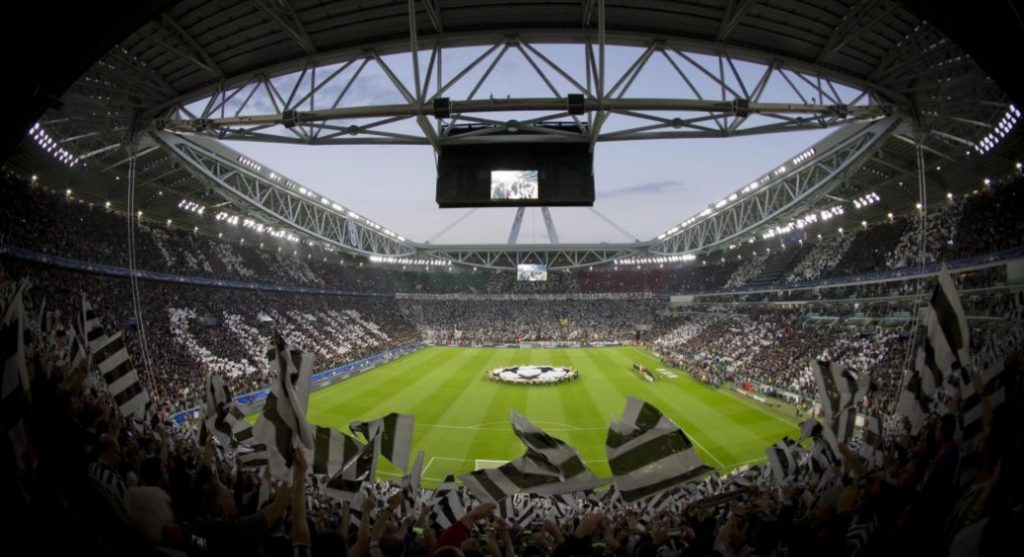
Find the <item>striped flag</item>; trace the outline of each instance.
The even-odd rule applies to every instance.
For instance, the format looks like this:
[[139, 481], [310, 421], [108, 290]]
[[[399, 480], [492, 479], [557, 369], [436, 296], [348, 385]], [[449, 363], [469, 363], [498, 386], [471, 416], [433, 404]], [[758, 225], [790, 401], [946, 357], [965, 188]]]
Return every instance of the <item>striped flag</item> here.
[[867, 393], [870, 383], [867, 374], [859, 374], [851, 368], [842, 369], [830, 362], [821, 360], [816, 360], [813, 366], [820, 399], [827, 423], [839, 441], [843, 442], [849, 440], [854, 430], [856, 415], [856, 402], [862, 399]]
[[375, 438], [360, 449], [343, 467], [330, 478], [326, 485], [327, 494], [340, 500], [349, 502], [351, 510], [355, 510], [355, 506], [359, 501], [359, 495], [364, 484], [373, 481], [376, 475], [377, 459], [379, 452], [379, 439]]
[[148, 393], [141, 383], [138, 374], [131, 361], [124, 340], [123, 333], [120, 331], [110, 336], [103, 335], [95, 344], [94, 357], [97, 363], [97, 367], [122, 416], [142, 420], [145, 413], [146, 407], [150, 400]]
[[812, 454], [821, 464], [827, 462], [830, 467], [832, 464], [841, 462], [838, 446], [839, 442], [831, 429], [824, 426], [815, 419], [811, 418], [801, 423], [801, 437], [798, 441], [798, 443], [802, 442], [806, 439], [810, 438], [815, 441], [815, 449]]
[[980, 465], [980, 453], [985, 436], [986, 422], [994, 420], [992, 413], [1005, 402], [1007, 394], [1005, 384], [1005, 359], [999, 358], [992, 362], [966, 385], [963, 390], [962, 413], [962, 439], [961, 443], [960, 480], [962, 486], [972, 482], [977, 476]]
[[954, 284], [947, 268], [943, 267], [937, 278], [938, 282], [929, 304], [926, 322], [926, 335], [923, 350], [923, 363], [926, 369], [935, 380], [935, 388], [939, 387], [945, 382], [956, 380], [962, 385], [969, 383], [968, 366], [971, 360], [969, 355], [970, 339], [966, 316]]
[[381, 454], [397, 467], [403, 471], [407, 470], [409, 458], [411, 454], [411, 445], [414, 422], [414, 416], [391, 413], [381, 418], [367, 422], [360, 421], [352, 422], [348, 428], [355, 434], [362, 434], [364, 438], [368, 440], [376, 437], [380, 439]]
[[643, 508], [652, 514], [655, 514], [661, 511], [675, 503], [677, 495], [674, 488], [670, 488], [655, 494], [647, 498], [642, 504]]
[[568, 508], [576, 508], [578, 501], [576, 497], [573, 493], [565, 493], [563, 494], [554, 494], [546, 496], [554, 503]]
[[515, 495], [511, 495], [497, 502], [497, 506], [496, 510], [499, 517], [509, 523], [514, 522], [517, 515], [514, 497], [517, 497]]
[[599, 506], [607, 508], [612, 508], [618, 501], [618, 496], [614, 485], [610, 485], [606, 490], [589, 492], [586, 496], [587, 501]]
[[415, 458], [410, 473], [402, 477], [402, 490], [403, 496], [402, 505], [403, 515], [407, 514], [413, 510], [419, 498], [420, 486], [423, 466], [424, 450], [419, 450]]
[[106, 342], [106, 335], [101, 323], [96, 312], [83, 293], [82, 300], [82, 331], [85, 336], [86, 346], [88, 347], [90, 354], [95, 354]]
[[253, 428], [253, 438], [267, 446], [269, 465], [272, 477], [280, 481], [288, 481], [293, 457], [293, 447], [298, 445], [311, 450], [313, 443], [311, 429], [305, 418], [310, 388], [310, 378], [314, 358], [312, 354], [292, 348], [280, 335], [276, 335], [268, 352], [269, 367], [277, 376], [266, 399], [262, 417]]
[[515, 524], [522, 528], [527, 528], [533, 522], [540, 518], [537, 508], [533, 501], [529, 499], [514, 499], [525, 497], [521, 495], [516, 495], [513, 500], [515, 504]]
[[633, 502], [707, 474], [713, 470], [702, 462], [692, 444], [683, 431], [652, 405], [629, 396], [622, 420], [614, 420], [609, 428], [606, 443], [606, 451], [618, 493], [625, 502]]
[[[559, 489], [561, 479], [558, 469], [532, 450], [527, 450], [526, 454], [497, 468], [479, 470], [459, 476], [463, 483], [474, 496], [483, 501], [496, 503], [513, 494], [522, 492], [537, 493], [551, 493], [566, 492]], [[567, 491], [575, 491], [570, 487]]]
[[430, 515], [431, 522], [441, 529], [446, 529], [460, 520], [465, 513], [465, 506], [457, 488], [453, 474], [449, 471], [444, 479], [434, 492], [430, 504], [432, 508]]
[[864, 426], [862, 430], [862, 439], [860, 449], [860, 453], [871, 466], [880, 467], [884, 464], [884, 457], [881, 419], [878, 415], [865, 416]]
[[34, 466], [35, 458], [28, 432], [26, 421], [30, 415], [31, 393], [25, 354], [24, 336], [25, 314], [23, 302], [24, 292], [28, 286], [27, 281], [23, 281], [19, 286], [3, 311], [0, 323], [0, 358], [3, 362], [2, 398], [0, 398], [0, 414], [4, 430], [10, 441], [19, 470], [24, 473]]
[[255, 444], [240, 445], [236, 449], [237, 453], [237, 457], [243, 469], [257, 469], [267, 467], [269, 460], [269, 454], [266, 445], [261, 443], [253, 443]]
[[75, 371], [80, 366], [87, 362], [87, 355], [86, 348], [81, 336], [75, 327], [71, 327], [71, 332], [68, 341], [68, 354], [67, 358], [69, 371]]
[[[580, 501], [574, 493], [567, 493], [563, 494], [555, 494], [545, 496], [545, 500], [548, 505], [548, 516], [552, 515], [559, 520], [567, 516], [580, 507]], [[590, 503], [589, 499], [585, 499], [587, 503]]]
[[[1005, 359], [998, 359], [980, 371], [977, 378], [972, 377], [970, 382], [962, 388], [963, 398], [962, 406], [963, 416], [964, 442], [966, 443], [979, 437], [983, 432], [984, 426], [983, 413], [983, 402], [989, 406], [989, 410], [994, 410], [1003, 404], [1006, 398], [1006, 390], [1004, 384], [1004, 377]], [[975, 381], [980, 385], [981, 391], [976, 388]]]
[[770, 447], [765, 449], [774, 480], [778, 485], [782, 486], [796, 475], [798, 461], [801, 455], [802, 450], [798, 444], [788, 437], [784, 438]]
[[333, 476], [363, 448], [363, 444], [352, 437], [332, 428], [319, 426], [314, 426], [313, 456], [310, 468], [313, 474]]
[[761, 465], [752, 467], [742, 467], [732, 473], [729, 480], [733, 486], [741, 488], [748, 488], [763, 484], [762, 480], [765, 472]]
[[948, 269], [943, 266], [928, 306], [926, 316], [926, 333], [917, 354], [914, 370], [908, 372], [903, 380], [898, 405], [900, 414], [910, 419], [913, 433], [917, 433], [923, 425], [925, 417], [929, 412], [939, 390], [959, 384], [962, 389], [970, 382], [968, 367], [970, 360], [969, 350], [970, 340], [966, 317]]
[[557, 469], [563, 482], [571, 482], [573, 487], [572, 491], [584, 491], [607, 483], [594, 476], [584, 463], [577, 450], [565, 442], [553, 437], [536, 427], [514, 409], [511, 414], [511, 421], [513, 430], [517, 437], [532, 451]]
[[245, 414], [232, 400], [230, 390], [221, 376], [216, 373], [210, 373], [207, 377], [207, 381], [205, 389], [206, 403], [203, 421], [200, 432], [200, 444], [205, 443], [205, 434], [212, 433], [223, 447], [233, 446], [238, 443], [250, 443], [252, 436], [252, 425], [245, 421]]

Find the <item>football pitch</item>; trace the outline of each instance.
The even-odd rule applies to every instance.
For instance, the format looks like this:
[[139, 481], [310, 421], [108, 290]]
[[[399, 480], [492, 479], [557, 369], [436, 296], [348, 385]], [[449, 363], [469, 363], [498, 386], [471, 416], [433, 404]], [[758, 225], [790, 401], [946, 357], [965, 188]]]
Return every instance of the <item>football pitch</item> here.
[[[665, 367], [652, 354], [630, 347], [546, 349], [507, 349], [436, 347], [422, 350], [357, 377], [311, 394], [307, 419], [311, 423], [347, 431], [351, 421], [375, 419], [393, 411], [416, 416], [412, 452], [424, 451], [423, 485], [434, 488], [449, 470], [457, 474], [497, 465], [523, 455], [524, 447], [510, 429], [509, 414], [515, 408], [540, 428], [576, 447], [597, 476], [611, 476], [604, 447], [608, 424], [624, 410], [627, 396], [635, 396], [654, 405], [683, 429], [692, 440], [704, 462], [722, 472], [766, 460], [763, 449], [785, 436], [798, 437], [797, 419], [726, 390], [709, 388], [677, 370], [669, 370], [675, 377], [665, 377], [658, 370]], [[548, 365], [573, 367], [579, 371], [579, 379], [564, 384], [531, 386], [494, 383], [485, 377], [486, 370], [513, 365]], [[632, 362], [639, 362], [651, 369], [659, 380], [650, 384], [631, 371]], [[383, 461], [378, 470], [379, 480], [394, 479], [401, 475], [398, 469]]]

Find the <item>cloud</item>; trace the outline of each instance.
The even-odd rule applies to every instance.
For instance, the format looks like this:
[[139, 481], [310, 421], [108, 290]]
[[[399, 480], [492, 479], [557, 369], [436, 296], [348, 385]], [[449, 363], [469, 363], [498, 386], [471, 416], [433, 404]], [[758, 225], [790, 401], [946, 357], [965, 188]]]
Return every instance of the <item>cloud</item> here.
[[651, 182], [615, 189], [602, 194], [601, 197], [606, 198], [623, 197], [645, 195], [658, 195], [682, 188], [682, 183], [678, 181], [660, 181], [656, 182]]

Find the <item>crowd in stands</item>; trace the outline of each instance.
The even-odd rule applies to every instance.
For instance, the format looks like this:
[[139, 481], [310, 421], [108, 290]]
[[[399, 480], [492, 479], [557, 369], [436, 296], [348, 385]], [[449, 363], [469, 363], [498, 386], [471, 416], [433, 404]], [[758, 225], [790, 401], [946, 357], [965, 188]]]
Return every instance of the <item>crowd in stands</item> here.
[[[546, 282], [525, 283], [517, 281], [514, 272], [449, 268], [445, 271], [373, 265], [306, 245], [255, 237], [244, 243], [223, 241], [200, 233], [147, 222], [135, 230], [136, 262], [138, 269], [193, 276], [288, 285], [311, 286], [365, 292], [454, 293], [493, 293], [698, 292], [765, 283], [793, 283], [915, 267], [919, 265], [920, 215], [909, 215], [864, 227], [857, 226], [819, 238], [812, 227], [803, 231], [802, 246], [792, 236], [785, 239], [789, 251], [801, 246], [801, 252], [785, 254], [772, 245], [725, 252], [722, 257], [710, 256], [699, 264], [600, 267], [569, 272], [552, 270]], [[0, 208], [0, 244], [91, 262], [127, 267], [127, 221], [124, 215], [27, 182], [6, 171], [0, 173], [0, 194], [6, 202]], [[1024, 245], [1024, 225], [1016, 217], [1024, 208], [1019, 179], [929, 207], [925, 219], [927, 263], [977, 256]], [[770, 260], [784, 256], [786, 269], [775, 269]]]
[[[86, 382], [87, 368], [63, 369], [52, 355], [34, 353], [30, 360], [31, 396], [20, 410], [31, 451], [19, 455], [4, 441], [4, 502], [13, 553], [52, 551], [114, 555], [346, 555], [353, 557], [690, 557], [740, 555], [840, 556], [897, 555], [1004, 555], [1016, 542], [1024, 497], [1019, 481], [1024, 433], [1018, 426], [1023, 412], [1021, 334], [999, 342], [1010, 355], [1005, 367], [1005, 402], [985, 414], [981, 444], [971, 450], [962, 438], [957, 413], [933, 416], [917, 433], [897, 425], [875, 446], [865, 438], [838, 445], [838, 455], [820, 468], [814, 455], [803, 452], [791, 473], [780, 476], [765, 464], [702, 480], [637, 503], [626, 503], [613, 494], [579, 494], [559, 501], [540, 496], [514, 496], [497, 507], [456, 488], [461, 507], [450, 526], [438, 521], [439, 501], [428, 491], [412, 492], [412, 505], [394, 483], [366, 485], [361, 500], [351, 504], [331, 498], [301, 451], [294, 452], [289, 482], [276, 484], [238, 461], [232, 451], [214, 444], [212, 436], [201, 446], [194, 433], [156, 416], [142, 425], [120, 417], [107, 391]], [[794, 312], [748, 314], [754, 333], [753, 347], [738, 342], [737, 320], [728, 314], [686, 320], [665, 337], [681, 345], [703, 339], [743, 355], [786, 359], [796, 352], [773, 344], [809, 334]], [[868, 369], [898, 355], [875, 356], [871, 351], [896, 337], [876, 330], [873, 338], [846, 333], [822, 333], [802, 342], [800, 350], [815, 351]], [[46, 296], [48, 306], [72, 314], [77, 307], [60, 293], [61, 280], [39, 279], [39, 270], [32, 273], [35, 298]], [[104, 307], [116, 312], [109, 283]], [[969, 467], [960, 456], [970, 450], [978, 457]], [[2, 291], [20, 273], [7, 270]], [[874, 458], [865, 448], [881, 451], [883, 458]]]
[[[663, 507], [583, 499], [562, 508], [546, 499], [517, 499], [519, 515], [540, 509], [534, 522], [501, 519], [492, 505], [476, 503], [451, 528], [431, 524], [429, 495], [421, 494], [427, 510], [407, 508], [389, 484], [373, 484], [358, 509], [330, 499], [297, 453], [291, 484], [276, 485], [238, 464], [231, 452], [196, 443], [195, 432], [171, 424], [162, 410], [143, 426], [120, 418], [108, 392], [88, 381], [86, 368], [62, 369], [55, 354], [31, 353], [31, 396], [20, 410], [31, 451], [10, 457], [14, 436], [3, 435], [4, 500], [13, 554], [49, 550], [140, 555], [159, 547], [163, 555], [337, 555], [381, 557], [690, 557], [710, 555], [811, 555], [1004, 554], [1015, 545], [1024, 497], [1019, 479], [1024, 453], [1022, 378], [1024, 323], [1002, 319], [1014, 311], [1011, 293], [977, 291], [963, 297], [971, 321], [972, 349], [978, 368], [1009, 355], [1003, 377], [1006, 399], [994, 417], [988, 412], [975, 475], [962, 475], [956, 466], [962, 446], [956, 414], [932, 417], [919, 433], [887, 427], [884, 460], [863, 459], [847, 446], [832, 473], [812, 486], [804, 477], [773, 478], [764, 465], [678, 493]], [[217, 370], [236, 394], [259, 389], [273, 381], [264, 364], [268, 336], [276, 329], [315, 354], [322, 370], [422, 338], [438, 342], [596, 341], [633, 339], [638, 325], [654, 324], [656, 348], [707, 383], [751, 382], [814, 399], [811, 359], [826, 358], [870, 376], [874, 386], [863, 408], [894, 416], [900, 379], [912, 358], [914, 301], [865, 304], [808, 303], [799, 309], [708, 304], [684, 314], [658, 318], [665, 299], [466, 300], [289, 294], [143, 281], [139, 290], [141, 329], [127, 279], [62, 270], [0, 258], [0, 293], [26, 276], [32, 283], [25, 302], [29, 314], [59, 309], [65, 322], [74, 320], [84, 292], [110, 330], [123, 329], [146, 388], [164, 411], [199, 405], [206, 374]], [[428, 273], [373, 269], [224, 243], [207, 237], [147, 224], [136, 232], [139, 268], [187, 275], [338, 288], [359, 292], [554, 293], [704, 290], [745, 284], [757, 276], [756, 265], [737, 261], [692, 268], [591, 270], [559, 274], [548, 285], [514, 283], [512, 273]], [[127, 224], [122, 215], [68, 200], [4, 176], [0, 209], [0, 243], [87, 261], [125, 266]], [[930, 212], [925, 229], [933, 261], [972, 256], [1023, 244], [1024, 225], [1017, 218], [1023, 197], [1010, 184]], [[812, 248], [794, 266], [795, 280], [916, 265], [917, 224], [911, 219], [848, 234], [845, 250]], [[818, 299], [926, 292], [928, 280], [800, 292]], [[963, 286], [990, 286], [1006, 280], [1004, 269], [962, 275]]]
[[726, 289], [735, 288], [744, 286], [752, 279], [756, 277], [762, 272], [765, 262], [771, 254], [766, 251], [762, 251], [747, 258], [729, 278], [724, 285]]
[[793, 283], [814, 280], [818, 279], [825, 270], [833, 268], [845, 255], [857, 235], [854, 231], [842, 234], [838, 234], [816, 243], [811, 249], [806, 257], [801, 260], [793, 269], [788, 278], [787, 282]]
[[[691, 312], [662, 319], [658, 324], [659, 335], [652, 345], [672, 364], [688, 370], [700, 380], [716, 386], [726, 382], [751, 381], [777, 391], [795, 394], [807, 401], [815, 399], [817, 393], [812, 364], [814, 360], [830, 361], [869, 375], [874, 386], [865, 407], [877, 409], [887, 414], [894, 412], [904, 369], [914, 365], [909, 351], [913, 343], [910, 326], [914, 305], [905, 303], [903, 317], [893, 322], [866, 322], [840, 317], [832, 306], [828, 306], [829, 315], [825, 317], [815, 312], [826, 308], [804, 307], [800, 310], [719, 308], [715, 311]], [[998, 349], [981, 350], [984, 345], [1021, 337], [1021, 324], [1002, 319], [1011, 313], [1013, 302], [1007, 293], [965, 298], [964, 303], [968, 315], [988, 318], [971, 321], [972, 342], [978, 355]], [[879, 313], [891, 315], [895, 307], [885, 306]]]
[[[872, 295], [873, 286], [848, 287], [851, 303], [804, 304], [801, 311], [767, 309], [732, 315], [716, 312], [660, 320], [664, 299], [506, 300], [397, 300], [386, 297], [338, 297], [191, 287], [146, 281], [140, 290], [143, 321], [151, 354], [153, 371], [142, 374], [162, 400], [173, 401], [173, 409], [191, 408], [201, 402], [200, 387], [207, 371], [220, 371], [236, 394], [265, 388], [271, 381], [264, 363], [266, 342], [276, 327], [316, 353], [324, 369], [351, 362], [418, 339], [457, 344], [556, 341], [588, 342], [634, 340], [637, 326], [656, 322], [657, 348], [688, 355], [708, 383], [717, 384], [738, 377], [813, 398], [813, 381], [808, 364], [813, 357], [844, 360], [857, 369], [874, 368], [885, 408], [891, 407], [908, 340], [902, 330], [909, 325], [916, 301], [852, 302]], [[125, 329], [132, 354], [141, 355], [127, 280], [79, 273], [3, 259], [3, 274], [11, 279], [28, 275], [41, 286], [32, 293], [31, 306], [79, 304], [82, 291], [106, 315], [110, 329]], [[963, 306], [971, 317], [996, 317], [1008, 314], [1013, 303], [1009, 292], [980, 291], [964, 295]], [[976, 342], [1000, 331], [988, 331], [985, 322], [974, 322], [979, 331]]]
[[636, 325], [650, 324], [657, 310], [664, 306], [664, 300], [650, 299], [532, 300], [407, 300], [400, 306], [406, 320], [416, 325], [425, 340], [432, 342], [464, 344], [481, 343], [511, 343], [527, 341], [569, 341], [580, 342], [629, 340], [635, 338]]
[[267, 387], [271, 379], [265, 361], [270, 338], [275, 331], [282, 331], [298, 345], [315, 352], [320, 371], [358, 360], [417, 340], [416, 330], [403, 319], [394, 299], [387, 297], [307, 295], [200, 287], [145, 281], [139, 287], [144, 330], [152, 366], [145, 366], [128, 280], [0, 259], [0, 277], [12, 282], [29, 277], [34, 286], [26, 303], [30, 308], [55, 307], [66, 308], [61, 320], [69, 324], [79, 315], [83, 293], [103, 317], [108, 331], [125, 330], [128, 346], [147, 386], [176, 411], [196, 406], [202, 402], [202, 388], [208, 371], [220, 371], [235, 394], [243, 394]]
[[900, 218], [887, 222], [879, 223], [862, 230], [857, 230], [855, 234], [851, 231], [852, 240], [839, 261], [832, 266], [820, 265], [818, 272], [820, 277], [838, 277], [853, 276], [887, 269], [886, 258], [903, 236], [909, 222], [907, 218]]
[[961, 219], [954, 243], [947, 248], [948, 259], [958, 259], [979, 256], [1024, 244], [1024, 220], [1012, 216], [1024, 214], [1024, 191], [1013, 185], [996, 187], [993, 191], [978, 195], [973, 195], [963, 201], [965, 218]]
[[886, 263], [889, 269], [897, 269], [932, 264], [942, 259], [944, 253], [955, 243], [957, 227], [963, 214], [963, 204], [951, 203], [929, 209], [924, 218], [910, 219], [910, 222], [893, 251], [888, 254]]

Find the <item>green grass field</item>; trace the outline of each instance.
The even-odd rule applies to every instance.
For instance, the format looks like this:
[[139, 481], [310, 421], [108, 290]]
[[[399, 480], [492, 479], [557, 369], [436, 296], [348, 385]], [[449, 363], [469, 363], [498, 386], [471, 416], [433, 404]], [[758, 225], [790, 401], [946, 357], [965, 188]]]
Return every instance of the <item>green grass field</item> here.
[[[509, 425], [510, 410], [517, 409], [543, 430], [575, 446], [598, 476], [610, 476], [604, 449], [607, 427], [613, 416], [621, 416], [627, 396], [636, 396], [657, 407], [688, 433], [706, 463], [723, 471], [764, 460], [764, 448], [786, 435], [797, 436], [796, 419], [730, 392], [706, 387], [683, 373], [650, 384], [631, 372], [631, 363], [638, 360], [653, 371], [664, 366], [652, 355], [632, 347], [560, 349], [476, 349], [440, 347], [424, 349], [373, 371], [311, 394], [308, 422], [345, 430], [351, 421], [373, 419], [393, 411], [415, 415], [413, 451], [425, 450], [424, 485], [434, 487], [449, 470], [459, 474], [477, 469], [478, 461], [505, 461], [520, 457], [524, 449]], [[496, 367], [527, 364], [569, 366], [580, 371], [577, 381], [551, 386], [523, 386], [494, 383], [485, 378], [485, 371]], [[385, 462], [378, 471], [382, 480], [400, 475], [397, 469]]]

